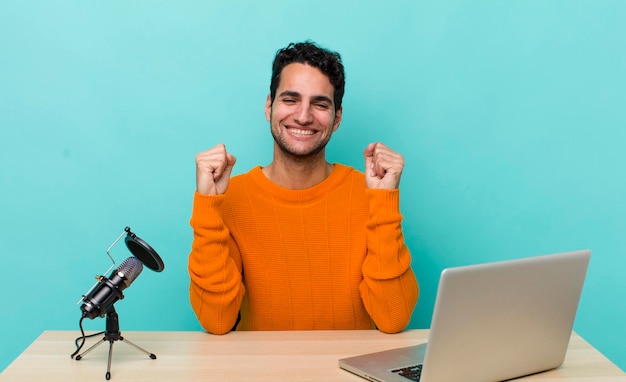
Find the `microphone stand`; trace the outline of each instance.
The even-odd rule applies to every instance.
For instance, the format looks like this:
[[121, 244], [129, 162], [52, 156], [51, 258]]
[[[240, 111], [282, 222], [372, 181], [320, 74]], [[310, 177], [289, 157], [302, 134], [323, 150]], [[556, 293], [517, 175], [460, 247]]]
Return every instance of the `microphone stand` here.
[[113, 306], [106, 314], [106, 330], [104, 334], [104, 338], [74, 358], [78, 361], [81, 360], [84, 356], [100, 345], [105, 342], [109, 342], [109, 346], [107, 370], [105, 376], [106, 380], [110, 380], [111, 376], [110, 372], [111, 368], [112, 359], [113, 345], [115, 341], [122, 341], [128, 344], [147, 355], [152, 359], [157, 359], [156, 355], [138, 346], [122, 336], [119, 327], [119, 317]]

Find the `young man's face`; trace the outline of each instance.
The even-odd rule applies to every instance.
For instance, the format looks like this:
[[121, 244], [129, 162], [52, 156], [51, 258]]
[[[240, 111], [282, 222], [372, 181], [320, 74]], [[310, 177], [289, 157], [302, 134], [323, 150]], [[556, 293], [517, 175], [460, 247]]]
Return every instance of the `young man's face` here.
[[266, 118], [270, 123], [271, 131], [277, 146], [284, 152], [292, 156], [304, 158], [310, 157], [323, 151], [333, 132], [337, 130], [341, 121], [342, 112], [341, 108], [335, 112], [334, 97], [334, 88], [327, 77], [318, 69], [308, 65], [299, 63], [293, 63], [284, 67], [281, 73], [280, 80], [273, 104], [269, 95], [266, 102], [265, 112]]

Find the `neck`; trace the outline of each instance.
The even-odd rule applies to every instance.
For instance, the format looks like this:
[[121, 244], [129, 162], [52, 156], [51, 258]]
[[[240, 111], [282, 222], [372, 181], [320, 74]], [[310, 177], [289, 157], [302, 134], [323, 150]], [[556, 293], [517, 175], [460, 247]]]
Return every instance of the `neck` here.
[[310, 188], [324, 181], [332, 172], [334, 168], [333, 164], [327, 162], [323, 153], [315, 158], [308, 158], [305, 160], [298, 160], [275, 155], [273, 161], [267, 166], [262, 169], [266, 177], [276, 184], [282, 187], [295, 190], [300, 190]]

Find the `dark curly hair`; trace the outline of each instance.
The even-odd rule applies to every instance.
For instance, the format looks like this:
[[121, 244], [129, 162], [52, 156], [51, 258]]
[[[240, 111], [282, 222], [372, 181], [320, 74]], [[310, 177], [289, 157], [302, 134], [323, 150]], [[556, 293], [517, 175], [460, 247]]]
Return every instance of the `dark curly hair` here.
[[290, 64], [297, 63], [307, 64], [318, 69], [328, 77], [330, 82], [334, 88], [334, 94], [335, 112], [341, 107], [345, 84], [345, 78], [344, 67], [342, 63], [340, 54], [320, 47], [315, 43], [311, 41], [304, 41], [306, 42], [292, 43], [277, 52], [272, 65], [272, 76], [270, 86], [270, 94], [272, 103], [273, 103], [280, 80], [281, 73], [284, 67]]

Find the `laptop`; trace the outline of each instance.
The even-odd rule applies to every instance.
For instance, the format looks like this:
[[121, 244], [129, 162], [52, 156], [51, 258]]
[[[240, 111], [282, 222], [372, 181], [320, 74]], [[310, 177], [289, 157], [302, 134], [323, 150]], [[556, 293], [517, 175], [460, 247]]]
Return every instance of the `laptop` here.
[[425, 382], [479, 382], [507, 380], [556, 368], [563, 363], [568, 345], [591, 254], [589, 250], [579, 251], [444, 269], [441, 275], [427, 343], [409, 347], [356, 356], [339, 360], [341, 368], [372, 381], [381, 382], [407, 382], [411, 380]]

